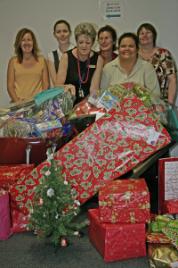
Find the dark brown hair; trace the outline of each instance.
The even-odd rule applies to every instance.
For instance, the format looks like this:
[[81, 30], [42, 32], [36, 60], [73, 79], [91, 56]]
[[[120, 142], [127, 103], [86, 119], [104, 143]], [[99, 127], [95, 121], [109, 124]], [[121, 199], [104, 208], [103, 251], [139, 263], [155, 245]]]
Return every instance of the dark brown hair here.
[[111, 34], [113, 42], [113, 51], [116, 50], [116, 46], [117, 34], [115, 30], [112, 26], [108, 25], [105, 25], [105, 26], [99, 29], [98, 33], [97, 35], [99, 40], [99, 37], [100, 33], [105, 32], [109, 32]]
[[71, 33], [71, 28], [69, 23], [65, 20], [60, 20], [56, 21], [56, 22], [53, 27], [53, 30], [55, 33], [56, 27], [58, 24], [62, 24], [62, 23], [66, 25], [70, 33]]
[[139, 41], [138, 37], [135, 33], [129, 32], [125, 32], [127, 33], [124, 33], [119, 37], [118, 42], [118, 47], [120, 47], [120, 45], [121, 41], [125, 38], [132, 38], [134, 40], [137, 50], [139, 47]]
[[153, 45], [156, 46], [157, 32], [155, 28], [152, 24], [148, 23], [144, 23], [140, 25], [137, 30], [137, 36], [141, 35], [140, 34], [140, 31], [144, 28], [147, 30], [151, 31], [153, 35]]

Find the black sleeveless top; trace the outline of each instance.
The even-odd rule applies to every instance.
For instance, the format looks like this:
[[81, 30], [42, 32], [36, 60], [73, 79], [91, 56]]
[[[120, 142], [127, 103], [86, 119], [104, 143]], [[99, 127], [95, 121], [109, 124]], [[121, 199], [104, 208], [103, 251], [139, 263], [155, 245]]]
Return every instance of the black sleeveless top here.
[[[75, 56], [72, 54], [72, 50], [70, 50], [66, 52], [68, 55], [68, 67], [66, 79], [65, 84], [72, 84], [75, 86], [76, 90], [76, 99], [74, 104], [78, 103], [88, 95], [89, 95], [89, 91], [92, 78], [94, 72], [96, 67], [98, 57], [98, 53], [93, 51], [93, 54], [91, 58], [90, 57], [89, 68], [88, 79], [86, 83], [84, 83], [80, 82], [78, 70], [77, 60]], [[81, 76], [83, 81], [86, 79], [88, 70], [88, 60], [87, 60], [83, 62], [81, 61], [79, 61], [80, 69]], [[81, 96], [81, 95], [81, 90], [82, 88], [83, 96]]]

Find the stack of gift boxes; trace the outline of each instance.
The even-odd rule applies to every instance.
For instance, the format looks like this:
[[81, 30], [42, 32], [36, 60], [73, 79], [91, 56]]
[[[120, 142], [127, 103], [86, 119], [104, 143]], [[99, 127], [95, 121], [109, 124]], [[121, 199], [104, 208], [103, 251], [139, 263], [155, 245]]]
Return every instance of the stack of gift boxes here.
[[108, 184], [99, 191], [99, 208], [95, 209], [90, 209], [88, 213], [90, 222], [89, 229], [89, 237], [91, 242], [102, 256], [106, 262], [114, 261], [145, 256], [146, 254], [146, 224], [150, 219], [150, 198], [148, 189], [145, 180], [141, 178], [137, 179], [121, 179], [109, 182]]

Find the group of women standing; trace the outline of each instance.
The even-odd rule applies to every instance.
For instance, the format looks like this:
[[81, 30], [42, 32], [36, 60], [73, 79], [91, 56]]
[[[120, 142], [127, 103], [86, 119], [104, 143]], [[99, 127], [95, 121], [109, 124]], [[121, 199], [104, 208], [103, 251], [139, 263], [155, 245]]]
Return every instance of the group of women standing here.
[[[57, 50], [49, 52], [47, 62], [44, 57], [38, 55], [39, 51], [36, 39], [34, 33], [30, 30], [25, 28], [19, 31], [14, 44], [16, 56], [12, 57], [9, 62], [7, 74], [7, 89], [12, 102], [22, 101], [34, 96], [37, 93], [50, 87], [63, 86], [65, 90], [70, 91], [75, 97], [75, 104], [79, 102], [90, 94], [95, 95], [100, 88], [106, 89], [111, 85], [127, 82], [134, 82], [149, 89], [151, 97], [154, 99], [160, 98], [173, 106], [176, 96], [176, 64], [170, 52], [166, 49], [160, 48], [156, 46], [157, 31], [152, 24], [146, 23], [140, 25], [136, 34], [129, 32], [122, 34], [117, 42], [117, 35], [115, 29], [109, 25], [102, 27], [97, 33], [92, 23], [81, 23], [75, 27], [74, 34], [76, 43], [75, 45], [70, 42], [71, 31], [70, 24], [64, 20], [58, 20], [54, 26], [54, 36], [58, 42], [58, 46]], [[97, 35], [98, 41], [99, 51], [94, 51], [93, 47]]]

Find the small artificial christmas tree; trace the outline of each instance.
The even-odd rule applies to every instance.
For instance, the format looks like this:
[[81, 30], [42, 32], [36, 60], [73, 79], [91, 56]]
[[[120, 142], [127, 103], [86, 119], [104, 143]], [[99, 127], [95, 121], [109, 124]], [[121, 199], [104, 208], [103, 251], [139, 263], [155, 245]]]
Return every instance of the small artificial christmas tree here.
[[48, 237], [55, 246], [61, 245], [62, 246], [68, 245], [65, 243], [67, 236], [75, 235], [79, 235], [79, 230], [87, 225], [87, 221], [78, 224], [73, 221], [75, 217], [79, 214], [80, 208], [79, 210], [80, 202], [75, 199], [74, 192], [67, 180], [63, 176], [61, 172], [61, 167], [58, 166], [56, 161], [54, 158], [54, 154], [52, 150], [48, 150], [47, 154], [48, 158], [49, 166], [44, 169], [44, 173], [39, 185], [35, 188], [35, 194], [33, 202], [33, 207], [31, 213], [29, 228], [35, 230], [37, 236], [43, 238]]

